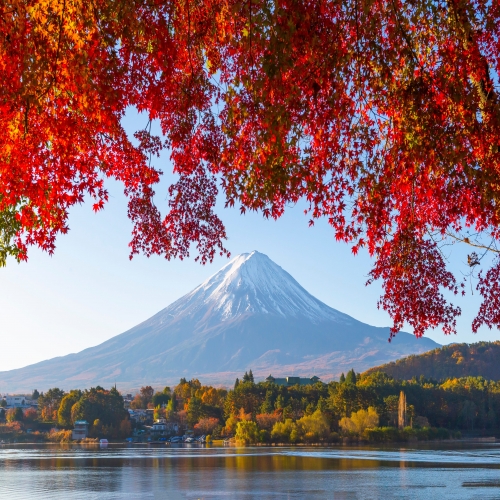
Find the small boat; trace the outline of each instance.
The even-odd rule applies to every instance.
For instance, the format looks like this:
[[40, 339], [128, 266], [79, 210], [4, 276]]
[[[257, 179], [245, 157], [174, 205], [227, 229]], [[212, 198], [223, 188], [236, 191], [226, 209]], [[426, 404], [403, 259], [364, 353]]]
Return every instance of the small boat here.
[[108, 445], [108, 440], [106, 439], [100, 439], [99, 443], [101, 444], [99, 445], [104, 445], [104, 446]]

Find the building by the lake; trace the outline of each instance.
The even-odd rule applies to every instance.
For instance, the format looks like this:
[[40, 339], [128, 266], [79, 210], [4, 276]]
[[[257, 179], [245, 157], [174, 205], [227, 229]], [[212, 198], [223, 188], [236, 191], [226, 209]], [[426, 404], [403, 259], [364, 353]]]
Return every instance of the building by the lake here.
[[312, 385], [320, 381], [320, 378], [316, 376], [313, 376], [309, 378], [291, 376], [283, 378], [275, 378], [270, 374], [266, 379], [267, 382], [273, 383], [277, 385], [283, 386], [287, 386], [302, 385], [300, 386], [308, 385]]
[[74, 424], [74, 428], [72, 432], [72, 439], [75, 440], [85, 439], [88, 435], [88, 432], [89, 424], [87, 421], [83, 420], [77, 420]]

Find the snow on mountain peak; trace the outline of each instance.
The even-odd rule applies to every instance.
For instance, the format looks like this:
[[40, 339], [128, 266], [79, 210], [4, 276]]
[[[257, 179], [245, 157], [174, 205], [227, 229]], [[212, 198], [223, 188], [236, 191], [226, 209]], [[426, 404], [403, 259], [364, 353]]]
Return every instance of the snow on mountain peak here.
[[286, 317], [304, 316], [314, 321], [331, 320], [349, 320], [349, 317], [331, 308], [314, 297], [301, 287], [296, 280], [268, 257], [260, 252], [254, 251], [238, 255], [216, 273], [191, 292], [168, 307], [169, 313], [180, 314], [192, 314], [206, 310], [223, 320], [227, 320], [244, 314], [253, 313], [276, 314]]

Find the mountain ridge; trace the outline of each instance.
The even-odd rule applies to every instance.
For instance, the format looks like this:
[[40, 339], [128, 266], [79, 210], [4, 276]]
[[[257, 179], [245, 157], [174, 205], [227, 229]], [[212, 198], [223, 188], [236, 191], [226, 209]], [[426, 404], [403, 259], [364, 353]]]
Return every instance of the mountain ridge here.
[[413, 377], [423, 376], [428, 379], [443, 380], [449, 378], [458, 378], [472, 376], [481, 376], [489, 380], [500, 380], [500, 365], [498, 361], [500, 357], [500, 341], [487, 342], [483, 341], [472, 344], [462, 343], [454, 343], [417, 355], [413, 355], [379, 366], [371, 367], [365, 374], [381, 371], [396, 379], [409, 380]]

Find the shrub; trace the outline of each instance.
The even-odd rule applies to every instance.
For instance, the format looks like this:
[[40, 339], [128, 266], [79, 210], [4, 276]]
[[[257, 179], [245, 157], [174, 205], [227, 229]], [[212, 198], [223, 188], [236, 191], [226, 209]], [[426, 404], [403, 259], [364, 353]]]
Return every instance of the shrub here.
[[340, 420], [339, 425], [346, 434], [349, 433], [360, 435], [364, 433], [366, 429], [378, 427], [379, 417], [374, 407], [370, 407], [366, 410], [360, 410], [351, 414], [351, 417], [345, 417]]
[[236, 433], [235, 437], [238, 444], [246, 445], [250, 444], [254, 444], [259, 441], [259, 430], [256, 423], [252, 421], [243, 420], [237, 423], [236, 429]]
[[70, 430], [60, 430], [62, 431], [51, 430], [49, 434], [48, 439], [49, 441], [58, 442], [70, 442], [72, 439], [72, 431]]
[[428, 427], [422, 428], [415, 428], [407, 427], [402, 430], [392, 427], [377, 427], [365, 429], [363, 437], [369, 441], [374, 442], [391, 442], [406, 441], [412, 439], [412, 438], [421, 441], [437, 439], [449, 439], [450, 435], [449, 430], [441, 428], [440, 429]]
[[273, 427], [271, 434], [272, 441], [285, 443], [289, 442], [293, 443], [297, 441], [299, 437], [298, 433], [297, 426], [291, 419], [287, 419], [283, 422], [277, 422]]
[[271, 439], [271, 435], [269, 431], [265, 429], [263, 429], [259, 431], [259, 442], [262, 443], [269, 443]]
[[298, 433], [301, 439], [308, 442], [315, 442], [327, 438], [330, 433], [330, 427], [326, 416], [319, 410], [317, 410], [311, 415], [303, 417], [297, 421]]
[[375, 427], [364, 429], [363, 437], [369, 441], [376, 442], [394, 442], [402, 440], [398, 429], [394, 427]]

